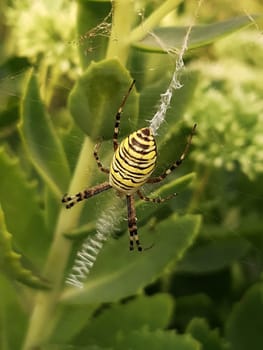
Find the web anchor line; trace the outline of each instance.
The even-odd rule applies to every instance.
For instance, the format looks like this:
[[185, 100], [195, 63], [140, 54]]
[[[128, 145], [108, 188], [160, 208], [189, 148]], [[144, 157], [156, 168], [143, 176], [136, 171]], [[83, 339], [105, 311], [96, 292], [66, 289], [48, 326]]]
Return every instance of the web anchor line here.
[[[183, 58], [188, 48], [188, 45], [191, 32], [194, 25], [194, 22], [198, 15], [200, 8], [202, 4], [203, 0], [199, 0], [197, 6], [195, 13], [193, 22], [189, 26], [186, 32], [181, 48], [178, 53], [176, 58], [174, 71], [170, 82], [166, 91], [160, 95], [160, 102], [157, 110], [153, 117], [149, 122], [149, 125], [152, 130], [154, 135], [156, 135], [159, 128], [164, 121], [166, 116], [167, 111], [170, 106], [174, 90], [182, 89], [182, 85], [180, 81], [180, 76], [184, 68], [184, 62]], [[155, 39], [164, 51], [171, 55], [175, 55], [176, 51], [167, 48], [157, 35], [152, 32], [150, 33]]]

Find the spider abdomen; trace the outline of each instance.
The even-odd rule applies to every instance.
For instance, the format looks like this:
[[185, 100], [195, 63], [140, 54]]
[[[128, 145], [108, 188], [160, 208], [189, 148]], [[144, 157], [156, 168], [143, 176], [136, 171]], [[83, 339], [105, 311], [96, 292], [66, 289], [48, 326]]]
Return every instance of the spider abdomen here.
[[129, 195], [138, 190], [148, 179], [152, 173], [156, 165], [157, 151], [155, 139], [150, 128], [142, 128], [131, 134], [122, 141], [115, 152], [112, 161], [110, 169], [109, 180], [110, 185], [119, 191]]

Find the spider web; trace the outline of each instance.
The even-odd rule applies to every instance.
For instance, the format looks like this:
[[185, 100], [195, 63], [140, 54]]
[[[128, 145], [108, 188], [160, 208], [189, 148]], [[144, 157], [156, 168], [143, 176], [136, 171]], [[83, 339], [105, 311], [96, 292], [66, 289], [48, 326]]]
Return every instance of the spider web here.
[[[88, 237], [84, 242], [79, 252], [78, 253], [71, 272], [67, 278], [66, 283], [76, 287], [83, 288], [83, 283], [93, 266], [99, 253], [110, 234], [113, 234], [116, 229], [116, 223], [120, 223], [120, 216], [116, 215], [119, 211], [114, 209], [111, 205], [98, 219], [99, 226], [97, 226], [96, 234], [92, 238]], [[157, 131], [161, 125], [165, 120], [167, 110], [169, 107], [174, 91], [181, 88], [180, 77], [181, 73], [184, 68], [183, 58], [187, 50], [190, 34], [194, 24], [194, 22], [198, 15], [203, 0], [199, 0], [195, 11], [194, 19], [188, 28], [185, 35], [182, 46], [178, 53], [176, 54], [175, 67], [171, 80], [166, 91], [162, 95], [156, 112], [150, 123], [150, 127], [156, 136]], [[153, 33], [151, 31], [151, 34], [168, 54], [174, 57], [175, 53], [165, 47], [158, 37]], [[97, 26], [95, 32], [101, 27]], [[110, 13], [105, 19], [112, 15]], [[138, 14], [142, 17], [142, 13]]]
[[[158, 104], [153, 118], [149, 121], [149, 125], [156, 136], [162, 124], [166, 122], [166, 115], [171, 103], [172, 98], [176, 91], [182, 88], [181, 77], [185, 69], [184, 60], [185, 53], [187, 52], [189, 39], [193, 27], [200, 11], [203, 1], [199, 0], [196, 7], [191, 23], [186, 31], [181, 49], [177, 51], [172, 50], [163, 43], [154, 33], [150, 33], [159, 44], [164, 51], [166, 51], [171, 60], [171, 79], [165, 91], [160, 96], [160, 100]], [[96, 234], [92, 237], [93, 241], [85, 240], [82, 249], [82, 262], [80, 254], [77, 258], [73, 267], [71, 284], [74, 284], [74, 279], [78, 275], [74, 275], [74, 267], [78, 269], [75, 272], [79, 274], [77, 279], [76, 286], [82, 287], [85, 280], [90, 271], [93, 267], [100, 251], [103, 247], [104, 242], [114, 233], [118, 226], [124, 218], [115, 207], [114, 204], [105, 209], [109, 212], [112, 219], [108, 222], [105, 220], [104, 211], [100, 211], [98, 215], [98, 222], [106, 224], [97, 228]], [[218, 215], [213, 214], [213, 220], [221, 225], [222, 220], [227, 232], [233, 237], [239, 238], [238, 228], [236, 225], [235, 214], [235, 209], [223, 218]], [[261, 264], [260, 257], [256, 264], [250, 262], [249, 259], [244, 259], [244, 264], [252, 271], [258, 270]], [[202, 235], [212, 242], [215, 238], [213, 235], [210, 239], [210, 233], [208, 228], [204, 228]], [[185, 201], [186, 205], [183, 204], [181, 208], [175, 208], [175, 212], [184, 214], [184, 209], [188, 203], [187, 198]], [[195, 213], [200, 212], [205, 218], [208, 214], [203, 206], [202, 209], [195, 208]], [[221, 147], [227, 153], [229, 145], [222, 143]], [[224, 184], [218, 183], [219, 189], [225, 190]], [[80, 272], [79, 267], [85, 265], [86, 258], [86, 272], [85, 268]], [[111, 13], [105, 18], [110, 19]], [[96, 245], [96, 251], [91, 249]], [[85, 257], [85, 251], [90, 253]], [[211, 142], [213, 138], [213, 134], [211, 134]], [[181, 204], [184, 200], [180, 198]], [[143, 14], [139, 15], [143, 18]], [[256, 196], [252, 194], [248, 196]], [[114, 222], [118, 224], [115, 226]]]
[[97, 37], [109, 37], [111, 32], [112, 24], [112, 20], [111, 22], [113, 9], [111, 8], [110, 12], [104, 17], [104, 18], [96, 27], [92, 28], [83, 34], [78, 38], [68, 43], [79, 46], [87, 45], [86, 50], [85, 48], [85, 53], [88, 54], [92, 52], [96, 49], [94, 46], [94, 39]]

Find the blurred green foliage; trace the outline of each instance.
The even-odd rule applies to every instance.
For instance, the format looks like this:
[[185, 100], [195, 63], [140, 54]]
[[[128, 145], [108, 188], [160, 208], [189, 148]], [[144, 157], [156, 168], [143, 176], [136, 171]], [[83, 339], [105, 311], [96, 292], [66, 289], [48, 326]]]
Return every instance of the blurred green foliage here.
[[0, 346], [2, 350], [17, 349], [124, 349], [233, 350], [262, 349], [263, 299], [262, 269], [263, 265], [262, 213], [263, 201], [263, 139], [262, 6], [259, 1], [245, 1], [247, 15], [227, 1], [203, 2], [188, 42], [188, 50], [184, 58], [186, 67], [180, 78], [183, 88], [175, 91], [169, 110], [157, 137], [159, 156], [155, 174], [159, 174], [179, 157], [193, 123], [198, 125], [189, 154], [183, 165], [160, 186], [145, 186], [145, 191], [163, 197], [175, 192], [181, 194], [161, 205], [136, 202], [140, 238], [144, 245], [153, 247], [141, 254], [128, 252], [127, 222], [122, 220], [115, 238], [111, 237], [104, 245], [81, 289], [64, 285], [84, 238], [93, 236], [107, 208], [114, 207], [114, 192], [102, 194], [68, 211], [62, 208], [61, 197], [66, 192], [75, 192], [106, 180], [97, 170], [92, 154], [95, 143], [102, 138], [106, 141], [101, 148], [102, 162], [108, 165], [112, 156], [112, 138], [115, 114], [132, 78], [136, 78], [136, 86], [125, 106], [121, 124], [120, 138], [145, 125], [155, 112], [161, 95], [166, 89], [174, 71], [175, 55], [184, 39], [190, 17], [194, 16], [197, 2], [175, 1], [114, 1], [114, 8], [108, 1], [35, 1], [21, 0], [0, 2], [0, 236]]

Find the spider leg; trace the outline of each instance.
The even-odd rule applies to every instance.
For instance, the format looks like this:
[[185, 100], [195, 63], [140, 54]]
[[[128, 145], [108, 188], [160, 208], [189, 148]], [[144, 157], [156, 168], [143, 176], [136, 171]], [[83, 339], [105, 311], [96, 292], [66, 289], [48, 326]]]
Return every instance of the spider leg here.
[[135, 81], [134, 79], [130, 86], [128, 91], [124, 97], [119, 108], [115, 117], [115, 122], [113, 138], [113, 144], [114, 150], [115, 152], [118, 146], [118, 140], [119, 128], [121, 116], [123, 109], [124, 106], [131, 91], [135, 83]]
[[83, 200], [94, 196], [102, 192], [111, 188], [112, 186], [107, 182], [105, 182], [90, 188], [77, 193], [74, 195], [70, 196], [66, 194], [63, 197], [61, 201], [63, 202], [61, 203], [66, 203], [65, 207], [68, 209], [72, 208], [74, 205]]
[[128, 226], [130, 237], [130, 249], [131, 251], [134, 250], [134, 240], [136, 243], [138, 251], [142, 251], [142, 248], [140, 244], [137, 230], [136, 215], [135, 209], [135, 205], [134, 196], [132, 195], [127, 195], [126, 197], [127, 201], [128, 213]]
[[189, 136], [184, 150], [181, 155], [179, 159], [174, 162], [164, 173], [157, 177], [149, 178], [147, 181], [147, 183], [156, 183], [161, 181], [166, 178], [167, 174], [168, 175], [174, 170], [180, 166], [185, 159], [186, 156], [189, 150], [191, 144], [192, 138], [195, 132], [197, 125], [198, 124], [194, 124], [194, 125]]
[[104, 168], [99, 158], [98, 154], [99, 148], [101, 144], [100, 142], [96, 144], [94, 148], [93, 154], [96, 161], [98, 167], [100, 171], [101, 171], [105, 173], [109, 174], [109, 172], [110, 172], [108, 168]]
[[166, 201], [171, 199], [177, 195], [177, 193], [174, 193], [164, 198], [156, 197], [158, 198], [151, 198], [146, 196], [139, 190], [136, 192], [140, 199], [145, 201], [147, 202], [158, 203], [162, 203]]

